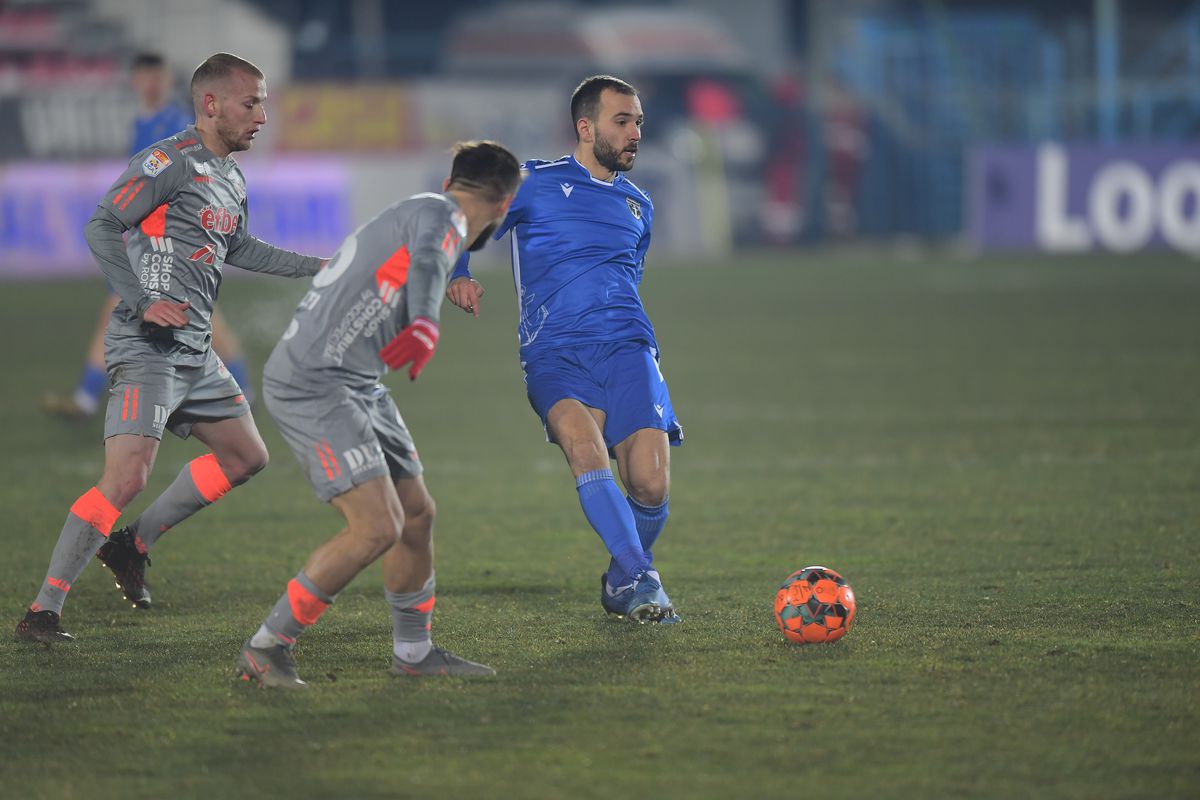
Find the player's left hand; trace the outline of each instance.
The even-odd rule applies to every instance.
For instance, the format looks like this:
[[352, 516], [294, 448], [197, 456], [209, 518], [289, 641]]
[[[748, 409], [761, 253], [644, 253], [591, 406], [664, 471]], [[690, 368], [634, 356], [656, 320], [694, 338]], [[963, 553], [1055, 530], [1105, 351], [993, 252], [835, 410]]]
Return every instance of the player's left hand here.
[[440, 333], [438, 324], [427, 317], [418, 317], [379, 351], [380, 357], [389, 368], [396, 370], [411, 362], [409, 373], [410, 380], [415, 380], [425, 365], [433, 356]]
[[484, 293], [484, 287], [473, 278], [459, 277], [451, 281], [447, 289], [447, 298], [455, 305], [478, 318], [480, 306], [480, 301]]

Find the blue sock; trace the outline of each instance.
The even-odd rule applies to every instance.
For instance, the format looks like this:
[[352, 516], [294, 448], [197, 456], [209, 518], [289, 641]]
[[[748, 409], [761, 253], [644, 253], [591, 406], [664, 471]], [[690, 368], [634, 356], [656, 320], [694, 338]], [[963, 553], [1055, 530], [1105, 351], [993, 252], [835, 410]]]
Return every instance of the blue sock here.
[[77, 390], [93, 398], [99, 398], [108, 385], [108, 377], [105, 369], [87, 362], [84, 367]]
[[649, 563], [653, 563], [652, 548], [665, 526], [669, 513], [667, 498], [660, 505], [651, 507], [642, 505], [631, 497], [626, 498], [633, 513], [642, 548], [647, 558]]
[[640, 543], [633, 514], [616, 484], [610, 469], [589, 471], [578, 477], [576, 483], [581, 505], [589, 522], [603, 540], [612, 558], [608, 579], [609, 585], [614, 587], [626, 584], [649, 565]]
[[242, 390], [247, 402], [253, 402], [254, 398], [254, 391], [251, 385], [246, 361], [244, 357], [239, 357], [225, 362], [226, 367], [237, 382]]

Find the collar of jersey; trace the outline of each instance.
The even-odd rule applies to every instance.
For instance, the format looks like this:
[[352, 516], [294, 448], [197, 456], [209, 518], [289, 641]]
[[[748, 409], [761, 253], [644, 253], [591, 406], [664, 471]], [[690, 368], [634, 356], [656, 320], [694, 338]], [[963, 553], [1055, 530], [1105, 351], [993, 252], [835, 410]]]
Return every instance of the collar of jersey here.
[[605, 186], [615, 186], [621, 180], [623, 180], [623, 173], [619, 171], [615, 171], [613, 180], [611, 182], [602, 180], [594, 177], [587, 168], [582, 165], [572, 154], [568, 154], [566, 158], [580, 170], [588, 178], [593, 182]]
[[219, 157], [206, 146], [194, 124], [187, 126], [187, 132], [194, 137], [200, 146], [199, 150], [193, 151], [193, 158], [200, 153], [207, 155], [207, 160], [215, 162], [224, 169], [232, 162], [236, 163], [236, 159], [233, 158], [232, 153], [224, 157]]

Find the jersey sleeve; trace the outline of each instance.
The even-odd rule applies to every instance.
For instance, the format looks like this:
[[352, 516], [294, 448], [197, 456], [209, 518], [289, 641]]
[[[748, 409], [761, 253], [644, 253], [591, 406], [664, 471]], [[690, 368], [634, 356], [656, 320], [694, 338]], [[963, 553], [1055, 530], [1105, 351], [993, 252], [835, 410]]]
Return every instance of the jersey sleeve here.
[[127, 306], [141, 317], [152, 300], [144, 291], [129, 260], [122, 234], [140, 223], [156, 209], [165, 204], [178, 192], [185, 173], [178, 155], [173, 158], [162, 147], [155, 147], [131, 162], [123, 174], [109, 189], [84, 229], [85, 239], [102, 272]]
[[168, 153], [172, 148], [159, 145], [138, 154], [108, 191], [100, 205], [123, 225], [123, 231], [136, 226], [162, 205], [169, 203], [185, 184], [187, 173], [182, 157], [175, 153]]
[[450, 277], [450, 281], [464, 277], [470, 279], [474, 279], [469, 268], [470, 256], [469, 252], [463, 252], [456, 263], [453, 269]]
[[449, 214], [445, 213], [445, 207], [438, 205], [424, 209], [418, 218], [412, 246], [409, 272], [406, 287], [406, 323], [410, 324], [416, 317], [425, 317], [437, 322], [440, 316], [440, 309], [450, 277], [452, 259], [462, 246], [462, 234], [454, 225]]
[[321, 266], [321, 258], [301, 254], [271, 245], [249, 234], [248, 229], [248, 205], [243, 203], [237, 227], [231, 239], [231, 243], [225, 259], [226, 264], [247, 270], [286, 277], [308, 277], [316, 274]]
[[531, 167], [532, 162], [528, 162], [521, 168], [521, 184], [511, 204], [505, 219], [493, 234], [493, 239], [498, 240], [511, 229], [525, 220], [529, 208], [533, 203], [535, 178], [536, 173]]
[[117, 295], [140, 319], [153, 299], [144, 290], [130, 263], [126, 252], [123, 234], [127, 228], [103, 206], [98, 206], [84, 229], [84, 235], [89, 247], [101, 270]]

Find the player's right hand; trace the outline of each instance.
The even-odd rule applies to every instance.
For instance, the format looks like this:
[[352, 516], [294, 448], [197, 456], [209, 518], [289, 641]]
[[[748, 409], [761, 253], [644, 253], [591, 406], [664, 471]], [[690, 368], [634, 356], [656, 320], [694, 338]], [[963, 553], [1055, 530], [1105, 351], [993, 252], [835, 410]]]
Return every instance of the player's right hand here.
[[484, 289], [480, 283], [472, 278], [460, 277], [451, 281], [447, 289], [447, 298], [455, 305], [467, 312], [472, 313], [475, 317], [479, 317], [480, 300], [484, 293]]
[[159, 300], [150, 304], [146, 309], [143, 315], [143, 321], [167, 328], [180, 328], [186, 326], [188, 322], [187, 309], [191, 307], [190, 300], [182, 303], [175, 303], [168, 300]]
[[425, 365], [432, 358], [440, 333], [438, 324], [427, 317], [418, 317], [379, 351], [380, 357], [389, 368], [396, 370], [411, 362], [409, 373], [410, 380], [415, 380]]

